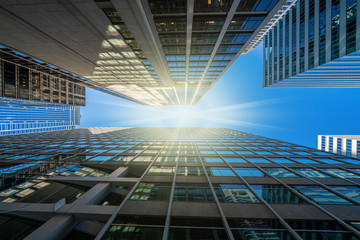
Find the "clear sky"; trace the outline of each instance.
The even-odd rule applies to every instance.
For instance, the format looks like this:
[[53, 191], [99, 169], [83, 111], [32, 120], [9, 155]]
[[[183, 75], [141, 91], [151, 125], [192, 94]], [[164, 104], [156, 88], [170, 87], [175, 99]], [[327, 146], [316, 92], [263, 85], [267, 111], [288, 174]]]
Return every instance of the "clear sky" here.
[[317, 148], [317, 134], [360, 135], [359, 117], [360, 89], [319, 89], [263, 88], [262, 44], [255, 49], [246, 55], [241, 55], [214, 86], [196, 106], [169, 106], [161, 108], [141, 105], [91, 89], [87, 89], [87, 106], [81, 109], [81, 127], [207, 127], [225, 127], [312, 147]]

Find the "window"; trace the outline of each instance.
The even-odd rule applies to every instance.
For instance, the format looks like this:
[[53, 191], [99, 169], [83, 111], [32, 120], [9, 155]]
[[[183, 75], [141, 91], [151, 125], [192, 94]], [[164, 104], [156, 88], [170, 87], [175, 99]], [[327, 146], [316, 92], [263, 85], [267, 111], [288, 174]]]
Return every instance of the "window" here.
[[293, 186], [293, 188], [307, 197], [313, 201], [319, 204], [334, 204], [347, 205], [351, 205], [353, 204], [344, 199], [324, 189], [319, 186]]
[[221, 184], [217, 186], [216, 185], [216, 190], [220, 190], [222, 197], [223, 198], [219, 198], [220, 201], [225, 202], [247, 203], [259, 203], [259, 201], [251, 192], [245, 185], [225, 184]]
[[271, 175], [271, 176], [278, 177], [298, 177], [297, 175], [289, 171], [284, 168], [264, 168], [264, 172], [265, 171]]
[[238, 176], [247, 177], [263, 177], [264, 175], [265, 174], [261, 172], [261, 171], [256, 168], [235, 168], [236, 173], [240, 175]]
[[224, 158], [225, 162], [232, 163], [247, 163], [247, 161], [246, 161], [242, 158]]
[[266, 201], [269, 203], [288, 204], [305, 204], [306, 202], [293, 193], [282, 186], [280, 185], [251, 185], [251, 186], [256, 192], [259, 195]]
[[299, 162], [299, 163], [310, 164], [320, 164], [318, 163], [320, 162], [316, 161], [306, 158], [293, 158], [293, 160]]
[[301, 174], [306, 176], [307, 177], [313, 177], [324, 178], [328, 178], [331, 177], [325, 174], [321, 173], [318, 171], [308, 168], [295, 168], [294, 170], [299, 173], [301, 173]]
[[95, 156], [95, 157], [88, 160], [92, 161], [106, 161], [113, 157], [114, 156]]
[[211, 167], [210, 170], [209, 175], [214, 176], [236, 176], [230, 168], [224, 167]]
[[133, 194], [130, 199], [135, 200], [169, 200], [169, 199], [171, 188], [170, 186], [162, 185], [161, 185], [157, 183], [140, 183], [139, 185]]
[[345, 164], [342, 162], [338, 161], [328, 158], [315, 158], [315, 159], [325, 163], [328, 164]]
[[272, 163], [264, 158], [246, 158], [249, 162], [254, 163]]
[[203, 170], [202, 167], [178, 167], [177, 171], [177, 175], [182, 176], [201, 176], [205, 175]]
[[360, 201], [360, 188], [355, 186], [327, 186], [349, 197], [354, 199], [355, 200]]
[[205, 202], [210, 201], [214, 201], [214, 199], [210, 188], [208, 184], [176, 184], [174, 194], [174, 201], [201, 201]]
[[164, 176], [169, 175], [173, 175], [174, 173], [175, 167], [161, 166], [152, 166], [149, 170], [147, 174], [147, 175]]
[[284, 158], [268, 158], [271, 160], [276, 163], [281, 163], [279, 164], [288, 163], [294, 163], [294, 162], [288, 159]]
[[205, 162], [223, 162], [223, 160], [221, 158], [217, 157], [205, 157], [203, 158]]
[[322, 170], [337, 176], [341, 178], [360, 178], [360, 175], [357, 175], [353, 173], [349, 172], [339, 169], [320, 169]]

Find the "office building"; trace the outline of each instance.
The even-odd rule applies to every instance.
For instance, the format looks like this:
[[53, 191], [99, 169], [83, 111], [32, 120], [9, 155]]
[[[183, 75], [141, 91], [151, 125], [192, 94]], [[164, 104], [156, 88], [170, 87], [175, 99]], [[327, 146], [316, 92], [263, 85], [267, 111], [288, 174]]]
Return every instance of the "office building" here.
[[359, 72], [360, 66], [359, 61], [360, 51], [360, 2], [357, 0], [299, 0], [273, 27], [267, 34], [264, 39], [264, 87], [296, 87], [305, 88], [309, 87], [314, 88], [356, 88], [360, 87], [360, 76]]
[[153, 239], [327, 239], [356, 239], [360, 237], [360, 160], [247, 133], [223, 128], [88, 128], [63, 131], [0, 137], [0, 147], [1, 151], [0, 228], [1, 237], [5, 239]]
[[45, 102], [84, 106], [85, 106], [85, 92], [84, 79], [51, 65], [45, 63], [35, 58], [23, 54], [0, 45], [0, 97], [4, 97]]
[[360, 155], [360, 141], [360, 136], [356, 135], [318, 135], [318, 149], [323, 151], [332, 152], [330, 153], [340, 154], [356, 158], [360, 158], [359, 152]]
[[84, 1], [80, 0], [62, 1], [51, 0], [47, 1], [5, 0], [0, 3], [0, 21], [7, 24], [0, 25], [0, 43], [8, 48], [12, 48], [29, 56], [33, 56], [44, 62], [65, 70], [80, 77], [90, 87], [143, 104], [156, 106], [175, 105], [195, 105], [205, 95], [239, 55], [247, 53], [257, 45], [265, 34], [297, 0], [254, 0], [249, 1], [231, 0], [125, 0], [121, 1], [109, 0]]
[[0, 136], [7, 135], [22, 134], [29, 133], [75, 129], [75, 125], [80, 125], [80, 107], [78, 106], [43, 102], [31, 100], [27, 100], [10, 98], [0, 97]]

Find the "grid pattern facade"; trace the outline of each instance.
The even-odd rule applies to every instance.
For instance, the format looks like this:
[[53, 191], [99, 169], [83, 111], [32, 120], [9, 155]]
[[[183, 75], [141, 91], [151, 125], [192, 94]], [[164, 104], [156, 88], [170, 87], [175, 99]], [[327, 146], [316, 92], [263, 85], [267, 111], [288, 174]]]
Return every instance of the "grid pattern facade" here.
[[318, 149], [321, 150], [325, 151], [344, 155], [356, 158], [360, 158], [360, 136], [356, 135], [319, 135], [318, 138]]
[[85, 87], [79, 83], [85, 80], [72, 74], [28, 56], [3, 46], [0, 46], [0, 97], [7, 97], [32, 100], [64, 104], [85, 106]]
[[80, 125], [80, 107], [72, 105], [59, 104], [35, 101], [0, 97], [0, 136], [41, 132], [74, 129], [76, 125]]
[[[107, 239], [285, 239], [357, 239], [360, 235], [359, 229], [360, 203], [360, 160], [234, 130], [221, 128], [139, 128], [113, 129], [92, 128], [65, 131], [0, 137], [1, 165], [0, 220], [0, 233], [8, 239], [28, 237], [34, 239], [58, 236], [67, 239]], [[62, 198], [66, 198], [66, 204], [54, 209], [54, 203], [60, 203]], [[14, 225], [22, 228], [6, 228]]]
[[[123, 1], [101, 0], [89, 1], [73, 0], [70, 5], [55, 0], [45, 3], [41, 2], [31, 3], [31, 11], [26, 12], [18, 10], [28, 6], [28, 1], [20, 0], [15, 6], [11, 0], [1, 2], [1, 9], [8, 14], [2, 15], [0, 21], [8, 22], [15, 32], [9, 35], [5, 28], [0, 38], [0, 42], [34, 56], [41, 55], [43, 60], [84, 78], [83, 82], [96, 89], [140, 103], [154, 106], [177, 105], [196, 105], [240, 54], [246, 53], [259, 44], [265, 32], [283, 16], [295, 0], [250, 0], [246, 1], [236, 0], [159, 0], [137, 1], [129, 0]], [[15, 41], [13, 37], [24, 32], [16, 32], [18, 28], [24, 28], [30, 32], [30, 36], [36, 39], [43, 37], [44, 48], [29, 48], [33, 43]], [[47, 12], [47, 3], [52, 5], [51, 16]], [[74, 28], [71, 34], [63, 29], [67, 29], [69, 24]], [[48, 28], [57, 28], [57, 33], [50, 32]], [[68, 24], [63, 23], [60, 19], [67, 19]], [[38, 11], [46, 12], [40, 17]], [[29, 28], [29, 23], [38, 29]], [[44, 26], [41, 21], [46, 21], [48, 25]], [[28, 24], [18, 24], [22, 20]], [[94, 39], [90, 43], [87, 39]]]
[[264, 39], [264, 87], [359, 87], [360, 79], [359, 73], [360, 39], [359, 29], [360, 23], [360, 1], [356, 0], [299, 0], [287, 13], [267, 34]]

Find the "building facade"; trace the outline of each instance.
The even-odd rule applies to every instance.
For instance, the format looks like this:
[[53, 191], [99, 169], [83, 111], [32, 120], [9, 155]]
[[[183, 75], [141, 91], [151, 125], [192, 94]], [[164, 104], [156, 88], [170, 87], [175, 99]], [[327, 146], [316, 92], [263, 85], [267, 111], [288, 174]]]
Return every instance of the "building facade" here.
[[248, 52], [257, 45], [265, 34], [297, 0], [259, 0], [251, 1], [229, 0], [128, 0], [124, 1], [104, 0], [85, 1], [75, 0], [64, 2], [54, 0], [31, 2], [25, 0], [17, 1], [5, 0], [0, 3], [0, 21], [8, 23], [0, 27], [0, 41], [3, 45], [39, 59], [86, 79], [85, 83], [96, 89], [140, 103], [157, 106], [172, 105], [196, 105], [234, 61], [240, 55]]
[[299, 0], [287, 13], [267, 34], [264, 39], [264, 87], [291, 87], [352, 88], [360, 86], [360, 76], [359, 72], [360, 66], [359, 60], [360, 52], [360, 1], [356, 0]]
[[5, 239], [128, 239], [317, 239], [356, 239], [360, 237], [360, 169], [359, 160], [351, 157], [339, 155], [230, 129], [220, 128], [91, 128], [63, 131], [0, 137], [1, 160], [0, 217], [0, 234]]
[[80, 106], [60, 104], [43, 102], [31, 100], [27, 100], [10, 98], [0, 97], [0, 136], [31, 133], [39, 132], [64, 130], [75, 129], [76, 125], [80, 125]]
[[85, 91], [84, 80], [75, 75], [26, 55], [0, 45], [0, 97], [3, 97], [37, 101], [72, 105], [85, 106], [85, 100], [86, 93]]
[[318, 135], [318, 149], [323, 151], [332, 152], [330, 153], [340, 154], [356, 158], [359, 158], [358, 152], [360, 155], [360, 136], [356, 135]]

